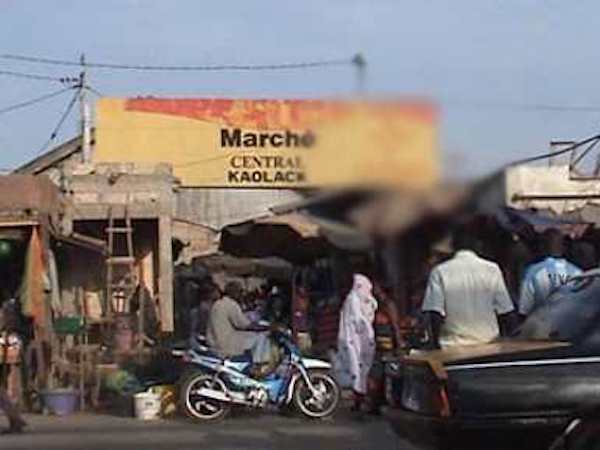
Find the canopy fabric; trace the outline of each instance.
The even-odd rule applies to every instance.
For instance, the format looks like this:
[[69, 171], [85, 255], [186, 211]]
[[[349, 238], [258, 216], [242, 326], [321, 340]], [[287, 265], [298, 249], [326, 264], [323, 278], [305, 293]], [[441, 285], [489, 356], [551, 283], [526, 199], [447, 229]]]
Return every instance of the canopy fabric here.
[[314, 260], [327, 255], [332, 246], [352, 251], [364, 251], [370, 248], [371, 242], [367, 237], [348, 225], [328, 220], [317, 218], [298, 212], [293, 212], [257, 218], [252, 221], [226, 227], [222, 230], [220, 250], [229, 254], [242, 257], [260, 258], [273, 256], [278, 257], [297, 264], [307, 264]]
[[219, 253], [199, 258], [199, 262], [207, 267], [212, 272], [225, 272], [229, 274], [243, 277], [246, 276], [256, 276], [260, 277], [288, 279], [292, 276], [293, 270], [292, 264], [279, 257], [253, 258], [245, 258]]
[[368, 235], [362, 232], [355, 227], [339, 222], [316, 217], [311, 217], [314, 223], [318, 225], [320, 234], [331, 244], [337, 248], [353, 252], [362, 252], [370, 250], [373, 246], [373, 241]]
[[524, 235], [530, 234], [532, 231], [536, 233], [542, 233], [549, 229], [558, 229], [564, 234], [574, 238], [579, 238], [584, 234], [591, 224], [578, 218], [559, 216], [549, 210], [522, 210], [511, 208], [502, 208], [496, 216], [499, 223], [507, 230]]
[[226, 226], [221, 233], [220, 250], [225, 253], [241, 257], [261, 258], [275, 256], [297, 264], [305, 264], [326, 254], [327, 243], [322, 237], [305, 238], [288, 225], [249, 222], [245, 224]]
[[303, 238], [317, 238], [320, 236], [319, 229], [319, 225], [310, 219], [306, 215], [296, 212], [292, 212], [286, 214], [274, 215], [257, 219], [253, 222], [257, 224], [276, 225], [285, 225], [291, 228]]

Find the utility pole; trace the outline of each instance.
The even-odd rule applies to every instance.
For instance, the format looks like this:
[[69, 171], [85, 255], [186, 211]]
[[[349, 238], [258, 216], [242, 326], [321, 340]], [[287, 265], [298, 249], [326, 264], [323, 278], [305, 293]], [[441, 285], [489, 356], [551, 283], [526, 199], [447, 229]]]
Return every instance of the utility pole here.
[[82, 68], [80, 75], [79, 86], [79, 97], [81, 121], [82, 149], [82, 163], [89, 163], [91, 160], [91, 111], [87, 99], [87, 77], [85, 65], [85, 56], [83, 53], [80, 60]]
[[357, 85], [356, 83], [357, 94], [360, 95], [364, 94], [366, 89], [366, 69], [367, 63], [365, 57], [360, 53], [358, 53], [353, 57], [352, 62], [356, 69]]

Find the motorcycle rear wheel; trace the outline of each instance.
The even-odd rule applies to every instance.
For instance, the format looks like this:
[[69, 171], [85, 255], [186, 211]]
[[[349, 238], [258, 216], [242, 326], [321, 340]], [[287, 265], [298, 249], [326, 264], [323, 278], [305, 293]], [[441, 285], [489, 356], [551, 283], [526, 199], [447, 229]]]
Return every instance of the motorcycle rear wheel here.
[[293, 395], [293, 401], [295, 408], [305, 416], [312, 419], [320, 419], [328, 417], [334, 414], [339, 404], [341, 392], [338, 384], [332, 376], [323, 372], [315, 371], [309, 373], [310, 380], [314, 387], [321, 392], [322, 398], [316, 398], [313, 394], [303, 378], [298, 379], [295, 385]]
[[217, 421], [226, 417], [230, 410], [230, 405], [224, 402], [198, 395], [195, 391], [201, 388], [209, 388], [225, 392], [227, 391], [225, 384], [222, 380], [198, 371], [193, 371], [183, 376], [179, 389], [179, 402], [180, 408], [185, 415], [189, 418], [199, 422]]

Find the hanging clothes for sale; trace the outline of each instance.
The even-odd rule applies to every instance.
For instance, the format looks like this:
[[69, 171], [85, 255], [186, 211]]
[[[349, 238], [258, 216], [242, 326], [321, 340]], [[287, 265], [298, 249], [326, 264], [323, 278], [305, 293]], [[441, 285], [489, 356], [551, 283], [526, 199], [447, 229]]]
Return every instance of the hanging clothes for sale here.
[[43, 253], [43, 248], [38, 227], [32, 227], [32, 231], [25, 258], [25, 267], [20, 292], [20, 299], [22, 306], [22, 311], [24, 315], [32, 318], [35, 326], [38, 337], [45, 341], [48, 338], [51, 326], [51, 321], [50, 306], [48, 300], [48, 296], [45, 295], [45, 265]]

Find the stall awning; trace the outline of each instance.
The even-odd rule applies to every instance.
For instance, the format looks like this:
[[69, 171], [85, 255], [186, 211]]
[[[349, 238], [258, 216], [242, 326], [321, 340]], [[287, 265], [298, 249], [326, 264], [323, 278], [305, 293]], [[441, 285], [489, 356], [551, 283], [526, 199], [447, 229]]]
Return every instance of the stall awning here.
[[316, 224], [321, 220], [336, 224], [336, 228], [344, 224], [348, 230], [354, 230], [354, 236], [365, 235], [383, 237], [394, 235], [402, 232], [426, 218], [445, 216], [452, 214], [463, 206], [469, 198], [470, 191], [465, 185], [453, 184], [446, 184], [428, 191], [411, 191], [407, 190], [399, 191], [375, 191], [371, 190], [338, 192], [327, 195], [317, 195], [295, 204], [291, 204], [288, 208], [280, 207], [277, 211], [300, 211], [307, 212]]
[[558, 229], [564, 234], [576, 238], [581, 237], [592, 224], [577, 217], [571, 217], [559, 216], [549, 210], [521, 210], [510, 208], [504, 208], [499, 210], [496, 216], [497, 220], [505, 229], [522, 235], [526, 235], [532, 232], [541, 233], [549, 229]]
[[343, 241], [355, 243], [359, 240], [365, 242], [364, 236], [379, 237], [387, 237], [399, 234], [425, 220], [448, 217], [465, 208], [472, 195], [473, 189], [465, 184], [453, 184], [445, 183], [427, 191], [405, 190], [349, 190], [318, 194], [307, 198], [303, 201], [281, 206], [273, 210], [280, 213], [302, 212], [308, 214], [315, 223], [332, 223], [338, 230], [340, 225], [345, 226], [347, 230], [354, 230], [350, 238]]
[[327, 255], [330, 250], [334, 247], [352, 251], [361, 251], [368, 250], [371, 244], [370, 239], [350, 226], [328, 220], [315, 218], [301, 212], [292, 212], [283, 214], [275, 214], [258, 218], [251, 221], [225, 227], [222, 232], [220, 250], [229, 254], [242, 257], [260, 257], [276, 256], [298, 264], [308, 263], [313, 260]]
[[221, 272], [225, 272], [231, 275], [243, 277], [248, 276], [254, 276], [278, 279], [288, 279], [292, 276], [293, 270], [292, 264], [279, 257], [253, 258], [242, 258], [220, 253], [215, 254], [198, 258], [199, 262], [206, 266], [212, 273]]
[[312, 220], [307, 216], [303, 214], [295, 212], [285, 214], [273, 215], [264, 217], [253, 220], [254, 224], [275, 225], [273, 226], [281, 225], [289, 227], [301, 237], [306, 239], [317, 238], [320, 236], [319, 229], [319, 225]]

